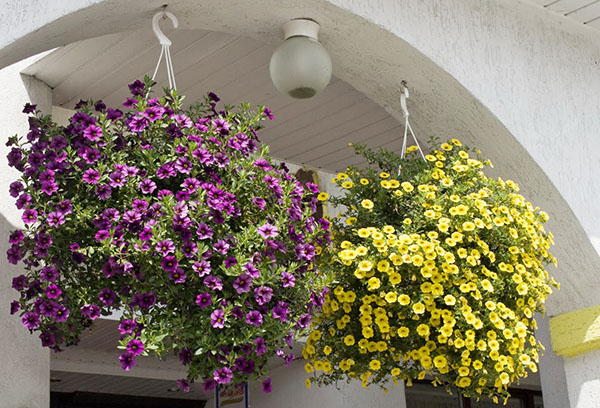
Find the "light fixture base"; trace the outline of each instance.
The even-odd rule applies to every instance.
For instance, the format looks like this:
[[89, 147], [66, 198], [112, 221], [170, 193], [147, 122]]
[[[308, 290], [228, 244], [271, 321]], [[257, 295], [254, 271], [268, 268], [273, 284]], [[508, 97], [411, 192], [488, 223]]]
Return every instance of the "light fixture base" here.
[[284, 24], [283, 28], [284, 32], [284, 39], [297, 36], [302, 36], [310, 38], [318, 42], [318, 34], [320, 26], [317, 22], [311, 19], [305, 18], [300, 18], [291, 20]]

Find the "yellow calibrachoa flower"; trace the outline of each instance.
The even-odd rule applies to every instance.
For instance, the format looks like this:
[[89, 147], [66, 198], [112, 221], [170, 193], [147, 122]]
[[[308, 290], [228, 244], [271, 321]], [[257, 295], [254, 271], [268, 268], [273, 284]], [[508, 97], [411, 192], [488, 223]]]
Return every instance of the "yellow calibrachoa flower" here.
[[374, 206], [373, 202], [372, 201], [368, 199], [365, 199], [361, 201], [361, 206], [364, 208], [368, 209], [372, 209]]
[[317, 199], [320, 201], [324, 201], [328, 199], [329, 195], [327, 193], [323, 192], [322, 192], [318, 194]]
[[365, 387], [383, 382], [391, 373], [392, 381], [405, 380], [406, 384], [429, 375], [438, 383], [460, 388], [462, 395], [504, 398], [511, 383], [536, 370], [541, 345], [533, 335], [536, 325], [533, 315], [544, 311], [544, 302], [557, 284], [545, 268], [557, 260], [549, 253], [554, 238], [542, 227], [548, 216], [525, 200], [514, 181], [488, 178], [482, 170], [490, 162], [480, 159], [455, 139], [431, 151], [424, 161], [404, 161], [398, 173], [397, 162], [380, 170], [350, 168], [334, 177], [346, 195], [336, 200], [345, 208], [340, 217], [332, 221], [332, 246], [324, 245], [314, 267], [335, 282], [325, 296], [322, 311], [315, 316], [302, 354], [308, 361], [307, 372], [316, 372], [313, 382], [359, 379]]

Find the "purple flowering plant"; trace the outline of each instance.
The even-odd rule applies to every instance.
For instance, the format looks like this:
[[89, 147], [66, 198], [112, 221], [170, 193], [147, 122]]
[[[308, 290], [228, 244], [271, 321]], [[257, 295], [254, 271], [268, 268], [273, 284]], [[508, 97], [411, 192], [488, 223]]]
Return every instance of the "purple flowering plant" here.
[[10, 137], [8, 163], [23, 174], [9, 189], [23, 215], [24, 228], [11, 233], [8, 260], [14, 264], [23, 263], [25, 273], [14, 278], [13, 285], [20, 297], [10, 305], [12, 314], [19, 314], [25, 327], [39, 334], [42, 345], [57, 351], [77, 343], [82, 332], [93, 325], [93, 320], [120, 310], [120, 364], [126, 371], [134, 367], [138, 356], [175, 354], [187, 368], [187, 378], [177, 381], [185, 391], [191, 381], [201, 381], [206, 391], [220, 384], [237, 383], [264, 378], [264, 390], [270, 390], [270, 379], [266, 379], [266, 361], [276, 355], [291, 363], [293, 356], [288, 350], [294, 336], [305, 333], [314, 311], [322, 306], [324, 279], [315, 269], [313, 259], [329, 241], [328, 223], [315, 218], [318, 187], [299, 183], [282, 164], [275, 163], [269, 156], [268, 147], [260, 144], [257, 136], [261, 121], [272, 115], [264, 106], [253, 112], [249, 104], [217, 110], [218, 97], [211, 93], [204, 102], [183, 109], [182, 98], [173, 90], [158, 98], [148, 96], [152, 82], [148, 79], [130, 84], [131, 95], [119, 110], [108, 108], [101, 102], [80, 101], [68, 126], [60, 126], [28, 104], [23, 112], [29, 115], [30, 132], [24, 137]]

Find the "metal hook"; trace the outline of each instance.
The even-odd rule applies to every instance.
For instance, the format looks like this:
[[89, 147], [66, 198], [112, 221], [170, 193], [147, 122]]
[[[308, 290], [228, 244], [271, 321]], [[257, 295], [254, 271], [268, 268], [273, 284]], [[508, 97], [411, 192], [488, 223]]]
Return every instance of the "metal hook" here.
[[401, 83], [402, 90], [401, 91], [401, 107], [405, 118], [408, 118], [409, 114], [407, 107], [406, 100], [409, 96], [409, 92], [406, 81], [403, 80]]
[[168, 17], [172, 21], [174, 28], [178, 28], [178, 21], [174, 14], [164, 10], [155, 14], [152, 20], [152, 24], [153, 30], [155, 34], [161, 45], [165, 46], [170, 46], [172, 43], [167, 37], [161, 30], [158, 23], [160, 18], [164, 16]]

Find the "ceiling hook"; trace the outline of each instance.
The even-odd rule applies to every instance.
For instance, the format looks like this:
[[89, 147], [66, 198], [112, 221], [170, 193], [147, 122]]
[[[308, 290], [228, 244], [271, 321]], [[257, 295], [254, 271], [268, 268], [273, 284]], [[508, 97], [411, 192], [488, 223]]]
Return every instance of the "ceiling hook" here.
[[178, 28], [178, 21], [174, 14], [170, 12], [164, 10], [155, 14], [152, 20], [152, 24], [153, 30], [155, 34], [161, 45], [171, 46], [172, 43], [167, 37], [161, 30], [158, 23], [161, 17], [168, 17], [172, 21], [174, 28]]
[[404, 117], [408, 119], [409, 113], [407, 107], [406, 100], [409, 96], [409, 91], [407, 86], [407, 82], [403, 80], [401, 83], [401, 108], [403, 112]]

